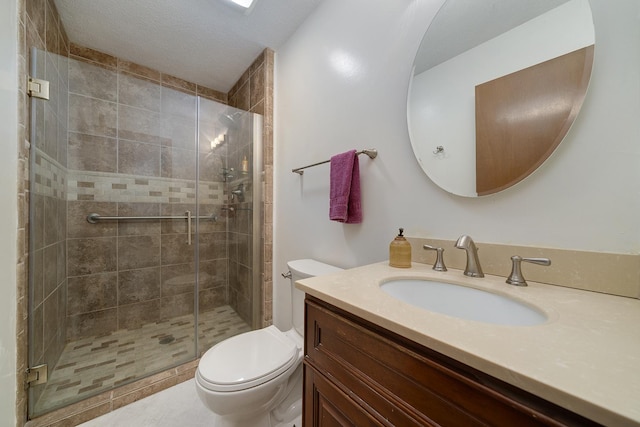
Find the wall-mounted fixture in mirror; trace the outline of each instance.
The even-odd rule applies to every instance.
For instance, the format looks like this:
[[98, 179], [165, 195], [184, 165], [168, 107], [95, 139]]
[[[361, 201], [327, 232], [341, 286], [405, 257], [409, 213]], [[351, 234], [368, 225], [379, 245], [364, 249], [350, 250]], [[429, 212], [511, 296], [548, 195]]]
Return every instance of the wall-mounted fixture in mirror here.
[[450, 193], [470, 197], [492, 194], [510, 187], [528, 176], [550, 156], [569, 130], [583, 102], [591, 73], [595, 37], [589, 0], [447, 0], [426, 31], [416, 57], [408, 95], [407, 114], [411, 143], [418, 162], [432, 181]]

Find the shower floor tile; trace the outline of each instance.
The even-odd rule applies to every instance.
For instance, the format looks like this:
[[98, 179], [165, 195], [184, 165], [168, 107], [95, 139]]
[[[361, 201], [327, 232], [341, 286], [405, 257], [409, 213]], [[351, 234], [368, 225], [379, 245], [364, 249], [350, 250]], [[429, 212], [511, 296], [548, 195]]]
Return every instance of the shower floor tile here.
[[[193, 316], [187, 315], [160, 322], [148, 324], [134, 330], [121, 330], [107, 335], [92, 337], [68, 343], [65, 347], [56, 366], [49, 374], [49, 379], [41, 396], [36, 405], [35, 412], [40, 413], [81, 400], [96, 394], [141, 378], [187, 361], [195, 359]], [[250, 326], [244, 322], [230, 306], [223, 306], [199, 315], [198, 327], [200, 348], [206, 349], [227, 338], [251, 330]]]

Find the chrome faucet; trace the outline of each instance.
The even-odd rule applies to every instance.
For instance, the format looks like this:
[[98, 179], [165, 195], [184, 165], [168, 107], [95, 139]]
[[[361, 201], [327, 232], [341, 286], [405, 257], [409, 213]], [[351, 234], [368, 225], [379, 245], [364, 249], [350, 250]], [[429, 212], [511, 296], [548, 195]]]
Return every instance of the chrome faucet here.
[[455, 245], [456, 248], [463, 249], [465, 250], [467, 255], [467, 260], [464, 275], [472, 277], [485, 277], [481, 267], [477, 252], [477, 248], [474, 242], [470, 236], [466, 235], [462, 235], [457, 241]]
[[523, 261], [546, 266], [552, 265], [550, 259], [546, 258], [524, 258], [520, 256], [516, 255], [511, 257], [512, 263], [512, 270], [509, 276], [506, 281], [506, 283], [517, 286], [528, 286], [526, 281], [522, 274], [521, 267], [521, 262]]
[[425, 244], [424, 243], [423, 248], [423, 249], [428, 250], [435, 250], [437, 254], [436, 256], [436, 260], [434, 264], [432, 269], [438, 271], [447, 271], [447, 269], [444, 263], [443, 252], [444, 254], [444, 249], [440, 247], [435, 247]]

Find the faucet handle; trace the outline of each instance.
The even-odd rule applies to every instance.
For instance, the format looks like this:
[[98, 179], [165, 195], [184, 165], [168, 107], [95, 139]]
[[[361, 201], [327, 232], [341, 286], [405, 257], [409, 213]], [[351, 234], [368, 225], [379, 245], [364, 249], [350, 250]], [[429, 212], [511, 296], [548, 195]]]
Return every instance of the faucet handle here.
[[551, 263], [550, 259], [546, 258], [524, 258], [520, 256], [516, 255], [511, 257], [512, 263], [512, 269], [511, 273], [507, 279], [506, 283], [517, 286], [528, 286], [527, 283], [522, 274], [521, 267], [521, 262], [523, 261], [541, 265], [549, 266]]
[[423, 249], [428, 250], [433, 250], [437, 251], [436, 260], [433, 266], [433, 270], [440, 271], [447, 271], [447, 269], [444, 263], [443, 257], [444, 249], [440, 247], [435, 247], [425, 244], [424, 246], [423, 244]]

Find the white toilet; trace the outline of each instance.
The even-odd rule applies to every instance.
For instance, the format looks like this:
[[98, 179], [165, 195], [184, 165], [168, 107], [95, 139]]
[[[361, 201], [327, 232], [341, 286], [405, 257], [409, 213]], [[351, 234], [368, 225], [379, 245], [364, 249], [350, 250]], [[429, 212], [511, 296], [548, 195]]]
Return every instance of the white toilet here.
[[302, 407], [302, 363], [304, 347], [304, 293], [294, 287], [295, 281], [310, 277], [338, 272], [342, 269], [309, 259], [302, 259], [289, 262], [293, 329], [283, 332], [273, 326], [237, 335], [215, 345], [202, 356], [195, 377], [195, 381], [198, 394], [203, 403], [218, 416], [215, 427], [268, 427], [301, 426], [300, 419]]

